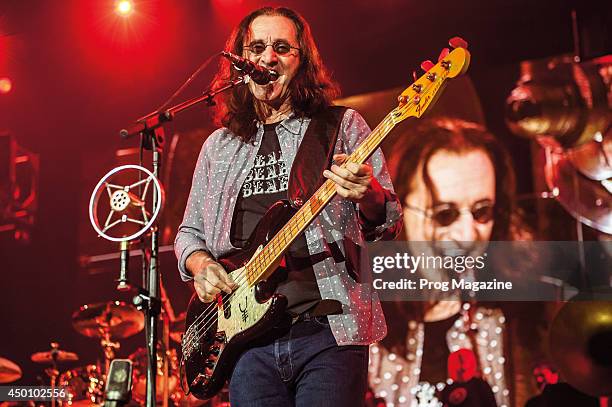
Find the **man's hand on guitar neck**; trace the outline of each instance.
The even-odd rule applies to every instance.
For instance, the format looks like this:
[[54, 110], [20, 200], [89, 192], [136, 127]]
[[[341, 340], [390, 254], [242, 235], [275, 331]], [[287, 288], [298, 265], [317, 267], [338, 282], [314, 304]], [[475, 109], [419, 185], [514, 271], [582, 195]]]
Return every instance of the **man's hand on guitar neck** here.
[[382, 187], [378, 181], [373, 175], [373, 171], [371, 165], [348, 162], [344, 168], [340, 167], [349, 157], [345, 154], [337, 154], [333, 156], [335, 164], [331, 166], [330, 170], [326, 170], [322, 173], [326, 178], [331, 179], [336, 185], [336, 192], [341, 196], [349, 200], [359, 204], [360, 210], [367, 220], [374, 224], [379, 224], [381, 219], [384, 221], [385, 211], [385, 195]]
[[203, 251], [196, 251], [189, 256], [186, 261], [186, 269], [193, 275], [195, 291], [201, 301], [205, 303], [212, 302], [221, 291], [223, 291], [229, 294], [239, 286], [231, 278], [220, 264], [215, 261], [209, 254]]

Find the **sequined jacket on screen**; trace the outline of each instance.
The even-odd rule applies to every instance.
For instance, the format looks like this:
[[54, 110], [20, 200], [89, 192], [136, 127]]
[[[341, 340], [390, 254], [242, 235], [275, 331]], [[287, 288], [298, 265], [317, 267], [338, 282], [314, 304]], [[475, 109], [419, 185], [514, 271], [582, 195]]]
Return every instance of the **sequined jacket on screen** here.
[[[446, 383], [430, 383], [420, 380], [425, 332], [425, 327], [422, 322], [405, 321], [409, 328], [406, 337], [406, 355], [400, 355], [392, 352], [381, 345], [375, 344], [370, 347], [369, 370], [369, 383], [376, 396], [384, 398], [388, 406], [401, 407], [408, 407], [437, 405], [436, 391], [440, 391], [448, 384], [452, 383], [452, 379]], [[473, 350], [479, 358], [479, 366], [482, 372], [482, 379], [486, 380], [492, 388], [498, 406], [506, 407], [510, 406], [510, 393], [505, 373], [505, 354], [507, 346], [504, 341], [506, 319], [501, 309], [478, 306], [474, 312], [475, 321], [468, 327], [466, 314], [471, 306], [465, 302], [460, 316], [446, 333], [446, 342], [451, 353], [463, 348]]]
[[[329, 316], [329, 322], [337, 343], [341, 345], [357, 344], [362, 345], [369, 344], [384, 337], [386, 333], [386, 325], [378, 297], [365, 276], [359, 276], [361, 254], [366, 240], [389, 239], [394, 237], [401, 227], [401, 208], [392, 186], [382, 152], [378, 149], [367, 162], [372, 165], [374, 175], [385, 190], [385, 222], [380, 225], [368, 225], [359, 216], [358, 205], [336, 195], [305, 231], [306, 240], [310, 254], [333, 253], [334, 258], [328, 257], [313, 266], [321, 298], [337, 300], [342, 304], [342, 314]], [[228, 129], [222, 128], [213, 132], [203, 144], [194, 173], [191, 189], [183, 221], [179, 228], [175, 241], [175, 248], [182, 280], [187, 281], [192, 278], [185, 268], [185, 261], [190, 254], [198, 250], [204, 250], [216, 258], [224, 257], [237, 249], [230, 243], [230, 232], [236, 199], [245, 179], [252, 167], [264, 132], [263, 125], [259, 124], [254, 142], [246, 143], [231, 134]], [[334, 153], [351, 153], [369, 135], [370, 130], [362, 116], [350, 108], [344, 114]], [[290, 117], [280, 123], [276, 128], [280, 146], [287, 168], [291, 168], [297, 150], [310, 122], [310, 118]]]

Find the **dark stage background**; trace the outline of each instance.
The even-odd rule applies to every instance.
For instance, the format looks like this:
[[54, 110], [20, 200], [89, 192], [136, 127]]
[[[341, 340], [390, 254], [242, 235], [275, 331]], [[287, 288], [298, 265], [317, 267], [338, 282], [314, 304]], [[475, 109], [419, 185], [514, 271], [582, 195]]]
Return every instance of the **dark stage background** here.
[[[0, 94], [0, 130], [11, 131], [20, 145], [40, 155], [39, 209], [29, 243], [14, 242], [10, 233], [0, 234], [0, 355], [18, 363], [25, 370], [20, 384], [34, 384], [43, 367], [28, 360], [31, 353], [48, 349], [50, 340], [58, 340], [63, 348], [77, 352], [82, 357], [78, 365], [94, 362], [100, 353], [95, 340], [82, 337], [71, 329], [70, 314], [82, 304], [124, 298], [112, 289], [118, 262], [94, 267], [81, 267], [82, 256], [112, 252], [116, 247], [104, 241], [93, 243], [95, 236], [86, 218], [88, 198], [97, 180], [116, 164], [115, 150], [137, 146], [135, 140], [121, 141], [117, 131], [160, 105], [202, 61], [222, 49], [232, 26], [249, 11], [264, 4], [286, 5], [300, 11], [311, 24], [323, 56], [346, 96], [409, 85], [413, 71], [425, 58], [434, 60], [449, 38], [458, 34], [469, 42], [473, 59], [469, 73], [481, 100], [487, 124], [513, 151], [522, 192], [532, 190], [528, 141], [511, 136], [503, 121], [504, 101], [518, 78], [518, 61], [572, 52], [570, 1], [542, 0], [400, 1], [396, 0], [312, 1], [167, 0], [134, 2], [139, 13], [128, 25], [113, 13], [114, 1], [98, 0], [78, 1], [0, 0], [0, 77], [9, 77], [14, 85], [9, 94]], [[179, 281], [173, 254], [163, 254], [162, 273], [177, 312], [184, 310], [190, 290]], [[180, 122], [168, 126], [168, 135], [211, 126], [205, 107], [199, 107], [179, 117]], [[216, 66], [214, 62], [178, 100], [203, 91]], [[118, 356], [126, 356], [144, 343], [142, 334], [123, 342]], [[603, 1], [582, 1], [580, 8], [602, 7]], [[197, 151], [202, 140], [194, 136], [190, 150]]]

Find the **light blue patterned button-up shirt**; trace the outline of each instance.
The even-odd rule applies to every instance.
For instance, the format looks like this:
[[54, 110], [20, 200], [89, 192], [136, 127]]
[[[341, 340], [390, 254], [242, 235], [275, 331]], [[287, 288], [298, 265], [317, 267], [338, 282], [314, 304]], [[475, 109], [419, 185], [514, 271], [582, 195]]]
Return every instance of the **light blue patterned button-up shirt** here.
[[[339, 345], [366, 345], [382, 339], [386, 333], [386, 325], [377, 295], [366, 277], [358, 275], [368, 269], [367, 265], [359, 266], [366, 240], [395, 237], [401, 227], [401, 208], [393, 189], [382, 152], [379, 148], [367, 162], [373, 166], [373, 173], [386, 192], [385, 221], [380, 225], [369, 225], [359, 217], [359, 206], [336, 195], [304, 232], [310, 255], [337, 252], [338, 247], [345, 259], [337, 263], [332, 256], [312, 265], [322, 299], [331, 299], [342, 303], [342, 314], [328, 316], [331, 329]], [[221, 128], [212, 133], [203, 144], [195, 169], [190, 193], [183, 221], [179, 228], [175, 241], [175, 250], [182, 279], [186, 281], [193, 279], [184, 266], [187, 256], [198, 250], [204, 250], [217, 259], [227, 256], [237, 249], [230, 243], [230, 230], [237, 197], [245, 179], [253, 166], [265, 128], [260, 123], [254, 142], [246, 143], [234, 135], [226, 128]], [[351, 109], [347, 109], [342, 121], [335, 149], [336, 154], [353, 152], [371, 132], [363, 117]], [[290, 168], [311, 119], [292, 116], [282, 121], [276, 130], [283, 157]]]

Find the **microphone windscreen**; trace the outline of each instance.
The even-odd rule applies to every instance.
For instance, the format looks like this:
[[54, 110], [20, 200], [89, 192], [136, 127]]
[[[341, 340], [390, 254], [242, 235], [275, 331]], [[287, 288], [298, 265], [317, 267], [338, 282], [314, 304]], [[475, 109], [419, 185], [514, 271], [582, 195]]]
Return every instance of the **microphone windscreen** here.
[[105, 407], [115, 406], [119, 406], [129, 402], [131, 398], [132, 376], [132, 361], [128, 359], [114, 359], [110, 364], [105, 391]]

